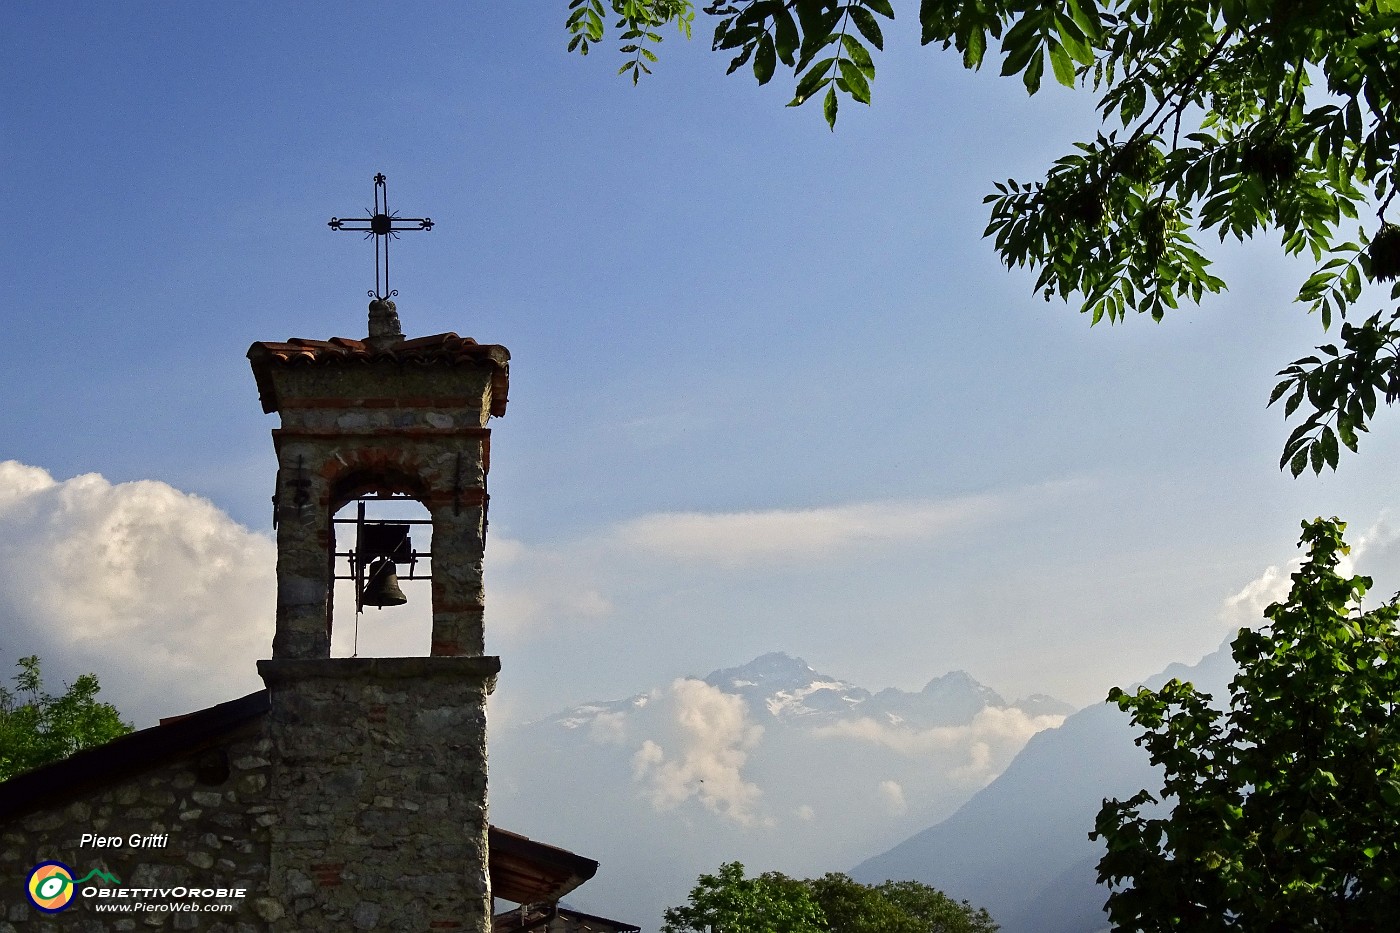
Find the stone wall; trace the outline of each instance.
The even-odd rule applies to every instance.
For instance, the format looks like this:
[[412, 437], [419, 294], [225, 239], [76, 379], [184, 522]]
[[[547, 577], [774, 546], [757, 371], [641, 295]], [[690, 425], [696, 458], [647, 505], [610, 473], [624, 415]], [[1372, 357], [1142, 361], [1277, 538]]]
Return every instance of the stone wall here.
[[[271, 828], [278, 820], [269, 798], [272, 742], [264, 733], [264, 721], [257, 720], [211, 745], [136, 774], [49, 804], [0, 827], [0, 933], [88, 933], [144, 929], [204, 930], [213, 933], [262, 933], [279, 914], [282, 905], [268, 896]], [[77, 897], [71, 908], [46, 916], [29, 905], [23, 883], [36, 863], [50, 860], [63, 861], [80, 879], [95, 868], [114, 875], [125, 889], [150, 888], [247, 889], [244, 898], [197, 898], [198, 905], [232, 904], [230, 912], [149, 911], [124, 914], [97, 911], [93, 905], [118, 899]], [[95, 877], [87, 886], [114, 892], [114, 887]], [[99, 846], [84, 834], [120, 843]], [[169, 902], [169, 897], [140, 897], [141, 902]]]
[[275, 762], [271, 795], [281, 819], [272, 826], [272, 896], [287, 912], [277, 929], [304, 931], [390, 930], [483, 932], [489, 929], [490, 891], [487, 850], [485, 702], [499, 668], [499, 658], [419, 657], [262, 661], [259, 670], [273, 692], [269, 728]]

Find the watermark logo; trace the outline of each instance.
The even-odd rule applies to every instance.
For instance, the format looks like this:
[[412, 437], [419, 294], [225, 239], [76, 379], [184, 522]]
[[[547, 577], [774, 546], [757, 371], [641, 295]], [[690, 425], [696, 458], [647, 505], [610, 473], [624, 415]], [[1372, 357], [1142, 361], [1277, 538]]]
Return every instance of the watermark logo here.
[[46, 913], [57, 913], [69, 907], [74, 899], [75, 889], [72, 870], [65, 864], [55, 861], [48, 861], [36, 865], [29, 874], [27, 881], [27, 893], [30, 901], [37, 910]]
[[120, 886], [120, 882], [115, 876], [94, 868], [81, 878], [75, 880], [73, 870], [63, 862], [47, 861], [36, 865], [29, 874], [26, 884], [27, 895], [32, 905], [41, 912], [52, 914], [60, 912], [72, 905], [77, 887], [96, 877], [109, 884]]

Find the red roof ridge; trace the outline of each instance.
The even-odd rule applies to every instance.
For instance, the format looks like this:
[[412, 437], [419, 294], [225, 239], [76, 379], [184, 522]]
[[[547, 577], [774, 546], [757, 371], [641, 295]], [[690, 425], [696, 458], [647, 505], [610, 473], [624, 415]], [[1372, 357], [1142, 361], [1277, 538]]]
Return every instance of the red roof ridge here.
[[270, 372], [271, 366], [343, 365], [390, 363], [405, 365], [474, 365], [490, 367], [492, 387], [491, 414], [498, 417], [504, 414], [507, 403], [510, 352], [506, 347], [496, 344], [482, 344], [472, 338], [447, 332], [404, 340], [387, 346], [376, 346], [374, 342], [354, 338], [334, 337], [329, 340], [291, 338], [285, 342], [267, 341], [253, 343], [248, 352], [265, 412], [277, 411], [279, 405]]

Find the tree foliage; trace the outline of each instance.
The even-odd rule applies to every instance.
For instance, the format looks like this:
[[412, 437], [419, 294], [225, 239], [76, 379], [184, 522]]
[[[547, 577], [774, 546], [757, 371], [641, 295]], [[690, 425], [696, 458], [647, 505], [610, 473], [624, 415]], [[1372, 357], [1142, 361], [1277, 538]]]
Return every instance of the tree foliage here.
[[830, 873], [818, 879], [798, 880], [773, 871], [746, 879], [742, 863], [733, 862], [722, 865], [717, 875], [701, 875], [685, 906], [666, 909], [661, 933], [994, 933], [999, 928], [984, 909], [975, 909], [965, 901], [959, 903], [932, 888], [914, 881], [888, 882], [878, 885], [863, 885], [842, 874]]
[[1302, 931], [1362, 933], [1394, 929], [1400, 910], [1400, 750], [1400, 639], [1397, 600], [1364, 612], [1360, 603], [1372, 580], [1336, 572], [1346, 550], [1341, 522], [1319, 519], [1302, 526], [1309, 553], [1286, 602], [1269, 606], [1267, 631], [1241, 630], [1232, 647], [1240, 671], [1230, 685], [1229, 710], [1219, 710], [1189, 684], [1173, 680], [1160, 690], [1114, 691], [1109, 696], [1145, 731], [1138, 740], [1166, 776], [1159, 795], [1143, 791], [1125, 801], [1105, 801], [1091, 838], [1103, 838], [1108, 851], [1098, 865], [1099, 881], [1114, 888], [1105, 906], [1117, 931]]
[[687, 905], [665, 909], [662, 933], [825, 933], [822, 913], [812, 896], [799, 882], [778, 873], [768, 873], [752, 878], [745, 878], [743, 865], [739, 861], [722, 864], [717, 875], [702, 874], [692, 890]]
[[999, 927], [984, 908], [975, 908], [966, 901], [956, 901], [933, 887], [914, 881], [886, 881], [877, 885], [863, 885], [843, 874], [829, 873], [821, 878], [804, 881], [826, 916], [830, 933], [995, 933]]
[[6, 780], [18, 774], [66, 758], [83, 749], [102, 744], [132, 731], [132, 725], [123, 722], [115, 706], [95, 700], [101, 686], [94, 674], [83, 674], [59, 697], [43, 691], [39, 657], [29, 656], [18, 660], [19, 673], [15, 675], [15, 691], [0, 685], [0, 780]]
[[[987, 196], [990, 235], [1005, 264], [1036, 269], [1035, 291], [1078, 303], [1094, 324], [1140, 312], [1159, 319], [1180, 304], [1226, 288], [1195, 241], [1203, 232], [1242, 239], [1273, 233], [1287, 254], [1307, 256], [1316, 266], [1296, 296], [1328, 328], [1361, 301], [1365, 284], [1400, 277], [1400, 227], [1388, 219], [1400, 129], [1394, 94], [1400, 85], [1400, 0], [920, 0], [917, 13], [921, 42], [957, 50], [966, 68], [979, 69], [989, 56], [1034, 95], [1049, 72], [1057, 83], [1093, 91], [1105, 130], [1056, 162], [1040, 181], [1006, 180]], [[714, 20], [713, 48], [731, 54], [730, 73], [749, 64], [759, 85], [771, 82], [780, 65], [792, 74], [795, 107], [821, 96], [824, 119], [834, 128], [842, 98], [870, 104], [877, 56], [896, 13], [891, 0], [714, 0], [702, 10]], [[1378, 402], [1400, 399], [1400, 310], [1380, 310], [1343, 323], [1340, 346], [1328, 345], [1283, 369], [1269, 404], [1284, 399], [1285, 418], [1299, 418], [1280, 461], [1294, 473], [1337, 466], [1341, 445], [1354, 452]], [[674, 22], [688, 36], [696, 7], [685, 0], [573, 0], [568, 21], [572, 50], [603, 39], [613, 15], [634, 82], [652, 61], [661, 26]]]

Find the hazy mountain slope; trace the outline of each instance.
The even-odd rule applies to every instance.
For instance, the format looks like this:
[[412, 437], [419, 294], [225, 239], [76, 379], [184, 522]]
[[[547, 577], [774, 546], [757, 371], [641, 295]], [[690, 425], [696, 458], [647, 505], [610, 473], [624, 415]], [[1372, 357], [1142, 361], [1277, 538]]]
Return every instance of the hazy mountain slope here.
[[949, 894], [987, 908], [1008, 933], [1013, 933], [1012, 919], [1074, 863], [1095, 854], [1087, 835], [1104, 796], [1127, 795], [1151, 782], [1152, 776], [1144, 755], [1133, 744], [1124, 716], [1105, 705], [1088, 708], [1070, 717], [1060, 728], [1035, 735], [1002, 775], [948, 819], [916, 835], [883, 854], [862, 863], [851, 872], [856, 879], [867, 882], [911, 878], [929, 883]]
[[[1160, 786], [1142, 751], [1135, 746], [1127, 715], [1104, 703], [1071, 715], [1061, 727], [1035, 734], [1001, 775], [947, 819], [915, 835], [886, 852], [859, 864], [851, 873], [856, 879], [874, 883], [888, 878], [920, 880], [988, 909], [1002, 925], [1003, 933], [1089, 933], [1107, 926], [1100, 908], [1108, 893], [1094, 884], [1099, 845], [1086, 838], [1104, 797], [1127, 797], [1142, 788]], [[1149, 683], [1157, 685], [1173, 677], [1191, 681], [1220, 698], [1234, 667], [1226, 647], [1193, 666], [1173, 665]]]

